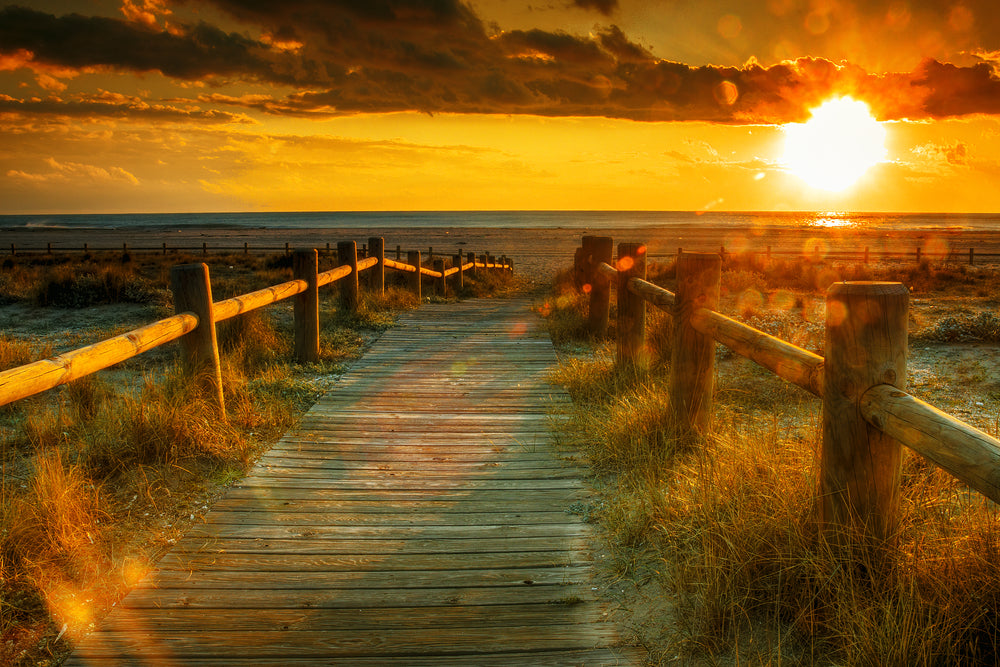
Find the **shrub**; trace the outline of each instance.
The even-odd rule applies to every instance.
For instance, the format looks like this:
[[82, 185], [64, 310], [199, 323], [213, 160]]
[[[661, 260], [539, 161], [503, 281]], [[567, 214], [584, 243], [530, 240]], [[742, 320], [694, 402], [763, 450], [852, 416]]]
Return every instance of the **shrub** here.
[[152, 283], [129, 268], [108, 266], [77, 271], [73, 267], [65, 266], [52, 269], [36, 287], [33, 296], [34, 304], [41, 306], [52, 306], [70, 308], [81, 308], [104, 304], [127, 303], [164, 304], [166, 300], [165, 293], [154, 288]]
[[920, 333], [919, 337], [930, 340], [945, 342], [1000, 342], [1000, 317], [990, 312], [981, 312], [975, 315], [953, 316], [946, 316], [937, 321], [933, 327], [927, 331]]

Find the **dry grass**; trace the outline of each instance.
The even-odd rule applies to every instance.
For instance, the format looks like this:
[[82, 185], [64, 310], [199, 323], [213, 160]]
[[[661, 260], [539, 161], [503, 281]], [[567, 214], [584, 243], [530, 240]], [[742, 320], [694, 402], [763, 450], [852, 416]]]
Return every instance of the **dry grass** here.
[[[731, 665], [740, 664], [920, 665], [996, 664], [1000, 658], [1000, 522], [995, 506], [914, 454], [905, 459], [901, 529], [892, 541], [872, 545], [859, 535], [832, 535], [820, 530], [816, 515], [819, 442], [818, 403], [760, 370], [740, 365], [721, 354], [713, 434], [693, 447], [671, 440], [667, 394], [669, 326], [657, 320], [648, 332], [661, 361], [642, 377], [623, 377], [615, 371], [610, 345], [567, 336], [561, 347], [564, 359], [554, 378], [568, 388], [577, 406], [561, 439], [587, 453], [606, 489], [598, 516], [610, 543], [610, 576], [620, 590], [630, 581], [630, 615], [623, 620], [649, 650], [655, 664]], [[821, 291], [815, 287], [817, 272], [778, 267], [771, 276], [757, 267], [728, 264], [723, 279], [725, 308], [810, 348], [822, 347]], [[920, 289], [972, 296], [980, 288], [955, 277], [968, 275], [967, 269], [923, 266], [876, 268], [850, 278], [922, 280]], [[547, 302], [555, 325], [586, 313], [564, 283]], [[655, 279], [671, 287], [671, 267], [654, 267]], [[982, 273], [978, 285], [997, 285], [997, 276]], [[555, 304], [566, 304], [577, 313], [558, 313]]]

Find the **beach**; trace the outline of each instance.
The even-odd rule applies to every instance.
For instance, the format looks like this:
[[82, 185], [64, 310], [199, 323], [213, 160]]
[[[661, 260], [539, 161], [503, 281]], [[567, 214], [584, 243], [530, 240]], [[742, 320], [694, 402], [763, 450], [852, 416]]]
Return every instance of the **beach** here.
[[548, 280], [557, 271], [570, 265], [584, 235], [611, 236], [615, 242], [645, 242], [652, 261], [669, 259], [682, 247], [685, 251], [718, 252], [723, 246], [727, 253], [766, 252], [769, 247], [774, 258], [814, 257], [841, 258], [848, 253], [861, 257], [867, 247], [874, 259], [881, 253], [907, 253], [915, 259], [918, 248], [925, 257], [966, 261], [972, 247], [978, 264], [1000, 262], [1000, 233], [991, 230], [955, 228], [905, 230], [830, 226], [751, 226], [741, 227], [691, 224], [661, 228], [651, 227], [588, 228], [574, 227], [538, 228], [455, 227], [289, 228], [233, 227], [81, 228], [25, 227], [0, 229], [0, 255], [9, 254], [12, 244], [17, 251], [44, 252], [50, 244], [53, 252], [92, 250], [118, 250], [126, 243], [132, 251], [169, 249], [200, 252], [204, 243], [209, 250], [230, 249], [242, 252], [245, 243], [251, 252], [281, 251], [287, 242], [290, 248], [335, 248], [338, 241], [355, 240], [360, 248], [371, 237], [383, 237], [389, 257], [399, 245], [405, 258], [406, 250], [434, 251], [435, 255], [448, 256], [458, 253], [505, 255], [513, 260], [517, 272], [536, 280]]

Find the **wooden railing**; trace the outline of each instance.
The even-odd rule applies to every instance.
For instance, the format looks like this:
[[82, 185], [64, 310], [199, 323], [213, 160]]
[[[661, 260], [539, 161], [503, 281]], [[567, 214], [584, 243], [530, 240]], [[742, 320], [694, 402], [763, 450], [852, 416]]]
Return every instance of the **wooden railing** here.
[[645, 305], [649, 303], [673, 315], [674, 333], [668, 389], [674, 427], [679, 437], [708, 433], [714, 384], [715, 345], [717, 341], [824, 400], [820, 481], [820, 519], [827, 526], [852, 526], [886, 539], [898, 528], [901, 470], [901, 444], [922, 455], [995, 502], [1000, 502], [1000, 441], [906, 393], [908, 289], [900, 283], [874, 282], [835, 283], [827, 290], [825, 358], [715, 312], [720, 294], [721, 257], [713, 253], [680, 253], [676, 266], [676, 294], [646, 281], [646, 245], [639, 243], [619, 243], [617, 261], [611, 261], [612, 238], [587, 236], [576, 256], [575, 271], [590, 296], [589, 324], [594, 335], [605, 335], [608, 324], [610, 290], [617, 293], [617, 365], [626, 368], [643, 367], [649, 359], [645, 341]]
[[385, 268], [405, 272], [412, 276], [409, 286], [420, 300], [422, 276], [433, 278], [437, 293], [445, 293], [447, 279], [451, 277], [455, 290], [463, 289], [465, 273], [483, 270], [513, 271], [512, 263], [505, 257], [495, 258], [491, 255], [457, 254], [451, 257], [447, 267], [444, 259], [434, 259], [434, 269], [422, 266], [420, 251], [409, 251], [407, 263], [385, 258], [383, 238], [371, 238], [368, 242], [368, 257], [359, 260], [355, 241], [337, 243], [338, 267], [322, 273], [318, 271], [318, 252], [314, 249], [293, 251], [293, 280], [213, 303], [208, 266], [203, 263], [174, 266], [171, 271], [171, 287], [174, 297], [175, 315], [100, 342], [54, 357], [0, 372], [0, 406], [31, 396], [114, 365], [179, 338], [183, 346], [185, 366], [208, 384], [220, 414], [225, 415], [216, 332], [216, 323], [294, 296], [295, 356], [300, 363], [315, 362], [319, 357], [319, 288], [339, 281], [343, 305], [353, 313], [359, 306], [359, 273], [368, 272], [370, 289], [380, 293], [385, 290]]
[[[43, 244], [9, 244], [9, 255], [14, 256], [24, 256], [70, 254], [105, 254], [112, 253], [125, 255], [135, 253], [165, 255], [172, 254], [231, 255], [272, 254], [279, 251], [289, 256], [293, 251], [291, 244], [287, 242], [280, 246], [270, 245], [251, 245], [248, 241], [238, 246], [203, 242], [199, 245], [175, 245], [164, 242], [158, 246], [148, 245], [137, 245], [124, 242], [119, 246], [93, 246], [86, 242], [79, 246], [47, 241]], [[358, 257], [363, 258], [374, 256], [375, 248], [363, 243], [358, 249]], [[326, 242], [325, 247], [316, 249], [321, 255], [337, 255], [337, 247]], [[431, 263], [443, 255], [431, 246], [424, 257]], [[505, 256], [494, 258], [492, 254], [487, 253], [491, 263], [505, 263], [510, 260]], [[397, 263], [402, 260], [402, 248], [397, 244], [395, 251]], [[451, 257], [445, 252], [445, 257]]]

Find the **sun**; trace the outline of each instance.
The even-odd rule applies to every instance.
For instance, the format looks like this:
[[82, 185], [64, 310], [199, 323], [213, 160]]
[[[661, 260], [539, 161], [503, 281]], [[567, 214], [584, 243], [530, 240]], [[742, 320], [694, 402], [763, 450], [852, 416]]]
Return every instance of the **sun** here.
[[840, 97], [826, 102], [811, 112], [812, 116], [805, 124], [785, 124], [785, 151], [782, 161], [788, 170], [813, 187], [833, 192], [842, 191], [856, 182], [873, 166], [885, 159], [887, 152], [885, 146], [886, 133], [882, 124], [873, 118], [867, 105], [850, 97]]

